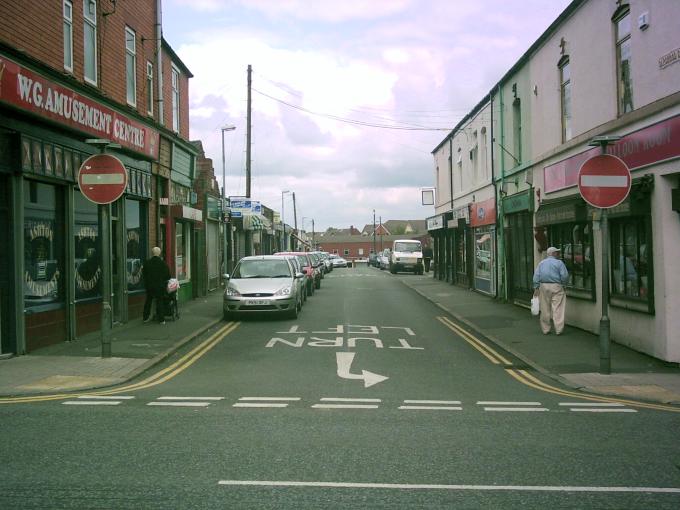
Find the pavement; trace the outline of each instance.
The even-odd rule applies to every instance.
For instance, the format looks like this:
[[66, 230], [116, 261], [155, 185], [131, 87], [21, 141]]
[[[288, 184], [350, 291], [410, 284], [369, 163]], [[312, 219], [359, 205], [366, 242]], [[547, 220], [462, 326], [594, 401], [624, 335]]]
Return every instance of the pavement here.
[[[431, 272], [422, 276], [408, 275], [398, 277], [407, 286], [454, 318], [467, 329], [513, 355], [528, 366], [569, 387], [599, 394], [659, 403], [680, 405], [680, 365], [659, 360], [612, 342], [611, 349], [611, 375], [600, 374], [599, 336], [568, 325], [562, 335], [542, 335], [537, 318], [532, 316], [527, 308], [502, 302], [481, 293], [434, 279]], [[111, 357], [101, 357], [101, 339], [98, 333], [37, 350], [25, 355], [0, 360], [0, 396], [6, 397], [90, 391], [126, 382], [169, 357], [181, 347], [221, 322], [222, 291], [218, 290], [180, 305], [180, 320], [162, 325], [137, 319], [114, 327], [111, 334]]]

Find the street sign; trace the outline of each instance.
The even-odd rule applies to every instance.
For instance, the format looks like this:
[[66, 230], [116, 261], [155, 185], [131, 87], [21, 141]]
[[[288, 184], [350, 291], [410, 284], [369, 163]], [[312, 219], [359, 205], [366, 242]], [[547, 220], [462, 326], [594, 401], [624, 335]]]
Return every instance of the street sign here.
[[632, 178], [627, 165], [618, 157], [608, 154], [601, 154], [585, 161], [580, 168], [578, 176], [578, 186], [580, 194], [586, 202], [595, 207], [604, 209], [615, 207], [625, 200], [630, 191]]
[[81, 191], [86, 198], [95, 203], [104, 205], [116, 201], [124, 192], [127, 186], [128, 178], [128, 174], [126, 169], [122, 162], [117, 158], [109, 154], [97, 154], [86, 159], [82, 164], [78, 173], [78, 182]]

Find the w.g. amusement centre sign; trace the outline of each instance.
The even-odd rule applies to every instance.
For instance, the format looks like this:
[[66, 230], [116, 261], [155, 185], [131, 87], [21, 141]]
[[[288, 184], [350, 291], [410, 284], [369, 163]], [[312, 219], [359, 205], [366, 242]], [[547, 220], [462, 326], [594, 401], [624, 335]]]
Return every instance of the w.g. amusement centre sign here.
[[55, 83], [0, 54], [0, 101], [18, 108], [55, 121], [90, 135], [111, 140], [126, 148], [154, 159], [158, 158], [159, 142], [159, 133], [150, 127], [70, 89]]

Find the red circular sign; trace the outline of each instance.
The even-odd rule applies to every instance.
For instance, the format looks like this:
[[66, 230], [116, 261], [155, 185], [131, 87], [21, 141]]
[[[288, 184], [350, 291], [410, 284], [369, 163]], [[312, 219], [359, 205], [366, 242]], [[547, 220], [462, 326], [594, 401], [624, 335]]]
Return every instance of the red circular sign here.
[[78, 175], [78, 181], [81, 192], [91, 201], [98, 204], [108, 204], [117, 200], [124, 192], [127, 186], [128, 178], [127, 170], [121, 161], [117, 158], [109, 154], [98, 154], [90, 157], [85, 160], [80, 167]]
[[614, 207], [625, 200], [631, 188], [631, 174], [626, 164], [618, 157], [607, 154], [602, 154], [591, 158], [584, 162], [579, 170], [578, 179], [579, 192], [586, 202], [595, 207], [602, 208], [609, 208]]

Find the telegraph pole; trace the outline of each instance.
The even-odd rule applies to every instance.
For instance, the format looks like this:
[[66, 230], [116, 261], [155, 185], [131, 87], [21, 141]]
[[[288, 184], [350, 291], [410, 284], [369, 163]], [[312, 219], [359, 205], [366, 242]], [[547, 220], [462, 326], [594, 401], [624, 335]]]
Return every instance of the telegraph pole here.
[[376, 233], [375, 214], [375, 209], [373, 209], [373, 252], [375, 256], [377, 256], [376, 247]]
[[294, 217], [294, 230], [296, 233], [296, 235], [299, 235], [298, 230], [297, 221], [296, 206], [295, 193], [293, 190], [292, 195], [293, 199]]
[[252, 100], [251, 96], [252, 80], [252, 69], [251, 65], [248, 65], [247, 70], [247, 130], [246, 137], [247, 135], [246, 146], [246, 198], [251, 198], [251, 121], [252, 119], [251, 114]]

